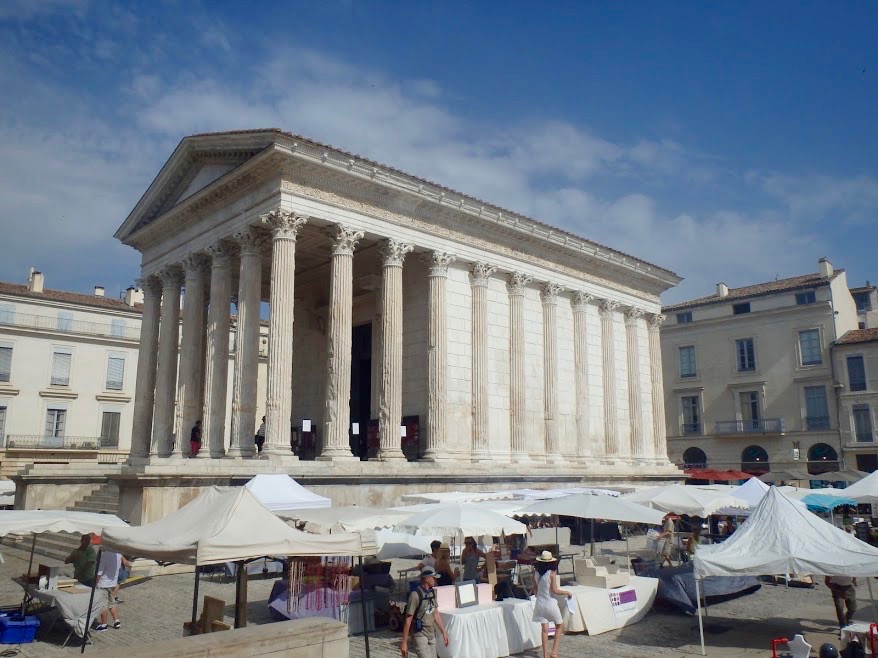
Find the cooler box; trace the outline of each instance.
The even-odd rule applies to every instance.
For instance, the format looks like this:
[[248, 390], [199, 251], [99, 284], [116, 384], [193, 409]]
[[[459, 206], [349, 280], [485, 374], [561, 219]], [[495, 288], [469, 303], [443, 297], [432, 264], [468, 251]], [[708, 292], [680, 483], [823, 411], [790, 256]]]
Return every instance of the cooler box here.
[[40, 623], [39, 619], [34, 616], [27, 616], [23, 619], [19, 616], [8, 616], [4, 615], [0, 617], [0, 644], [23, 644], [33, 642]]

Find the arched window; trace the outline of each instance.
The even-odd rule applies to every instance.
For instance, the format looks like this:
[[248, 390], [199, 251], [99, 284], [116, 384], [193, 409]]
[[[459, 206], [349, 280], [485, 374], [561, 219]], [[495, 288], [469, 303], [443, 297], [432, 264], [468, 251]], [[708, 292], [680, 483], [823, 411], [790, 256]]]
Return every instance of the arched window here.
[[761, 446], [755, 445], [751, 445], [744, 449], [741, 456], [741, 470], [757, 476], [766, 473], [770, 471], [770, 466], [768, 454]]
[[705, 453], [702, 449], [695, 447], [690, 447], [684, 451], [683, 456], [684, 468], [705, 468], [707, 465], [707, 458]]
[[838, 456], [836, 450], [828, 444], [822, 443], [817, 443], [810, 447], [807, 454], [808, 460], [808, 473], [814, 475], [835, 471], [839, 469]]

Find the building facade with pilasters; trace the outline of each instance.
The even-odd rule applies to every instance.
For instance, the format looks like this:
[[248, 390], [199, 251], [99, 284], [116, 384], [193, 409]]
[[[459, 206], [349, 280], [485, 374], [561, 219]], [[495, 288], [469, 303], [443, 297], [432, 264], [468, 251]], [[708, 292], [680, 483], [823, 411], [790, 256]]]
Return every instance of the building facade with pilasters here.
[[[274, 465], [314, 459], [314, 466], [425, 460], [439, 473], [511, 463], [517, 471], [561, 465], [571, 473], [645, 476], [675, 473], [667, 458], [661, 367], [659, 294], [680, 281], [672, 272], [557, 229], [384, 166], [279, 130], [256, 130], [185, 137], [116, 235], [142, 254], [143, 311], [130, 463], [164, 464], [187, 455], [189, 441], [173, 440], [175, 429], [203, 417], [203, 446], [197, 461], [253, 458], [258, 389], [264, 387], [267, 422], [263, 458]], [[266, 380], [257, 378], [259, 323], [266, 303], [269, 322]], [[238, 317], [234, 361], [225, 358], [231, 298], [236, 298]], [[224, 393], [232, 382], [231, 401]]]

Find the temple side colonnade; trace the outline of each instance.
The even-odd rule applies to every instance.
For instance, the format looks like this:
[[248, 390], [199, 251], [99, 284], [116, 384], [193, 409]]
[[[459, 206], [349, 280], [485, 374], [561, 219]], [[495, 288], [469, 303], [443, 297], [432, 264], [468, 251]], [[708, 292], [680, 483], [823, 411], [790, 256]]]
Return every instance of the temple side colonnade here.
[[[297, 459], [289, 447], [292, 418], [296, 239], [310, 218], [296, 212], [277, 209], [260, 216], [259, 221], [142, 279], [144, 302], [131, 456], [139, 459], [189, 456], [188, 428], [203, 418], [203, 446], [198, 459], [252, 457], [255, 453], [256, 403], [263, 255], [270, 253], [270, 308], [264, 453], [268, 458]], [[537, 282], [522, 272], [502, 273], [486, 262], [469, 263], [472, 292], [472, 461], [490, 459], [488, 444], [487, 285], [492, 277], [506, 282], [509, 302], [510, 435], [508, 455], [510, 462], [612, 459], [663, 459], [666, 454], [663, 414], [653, 413], [650, 430], [642, 428], [641, 377], [628, 375], [628, 434], [623, 436], [618, 428], [614, 313], [625, 318], [627, 373], [639, 373], [638, 331], [642, 326], [649, 336], [649, 395], [654, 405], [661, 400], [661, 361], [655, 349], [663, 316], [577, 290], [565, 296], [563, 286], [551, 281]], [[339, 223], [320, 227], [332, 247], [327, 335], [324, 435], [321, 460], [355, 460], [349, 443], [351, 358], [352, 258], [363, 232]], [[403, 460], [399, 430], [402, 413], [403, 298], [401, 269], [415, 246], [387, 236], [378, 243], [381, 262], [381, 312], [378, 377], [380, 460]], [[446, 451], [448, 351], [447, 276], [456, 255], [440, 251], [422, 252], [429, 279], [428, 398], [424, 460], [451, 459]], [[542, 303], [545, 416], [545, 437], [528, 435], [524, 291], [529, 285], [538, 287]], [[556, 308], [567, 303], [572, 311], [576, 419], [578, 430], [575, 455], [562, 454], [557, 434], [558, 362]], [[603, 443], [591, 443], [587, 435], [589, 367], [586, 311], [592, 305], [599, 313], [604, 397]], [[238, 311], [233, 370], [228, 373], [228, 328], [233, 298]], [[231, 409], [227, 410], [226, 382], [233, 378]], [[236, 294], [231, 290], [234, 264], [239, 272]]]

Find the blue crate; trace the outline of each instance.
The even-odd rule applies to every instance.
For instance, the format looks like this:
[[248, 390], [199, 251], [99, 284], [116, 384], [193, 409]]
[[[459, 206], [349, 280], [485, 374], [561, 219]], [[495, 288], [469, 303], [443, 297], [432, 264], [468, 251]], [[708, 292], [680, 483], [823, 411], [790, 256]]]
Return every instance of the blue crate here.
[[30, 643], [34, 641], [36, 633], [40, 625], [39, 619], [34, 616], [27, 616], [22, 619], [20, 615], [8, 616], [4, 615], [0, 617], [0, 644], [21, 644]]

